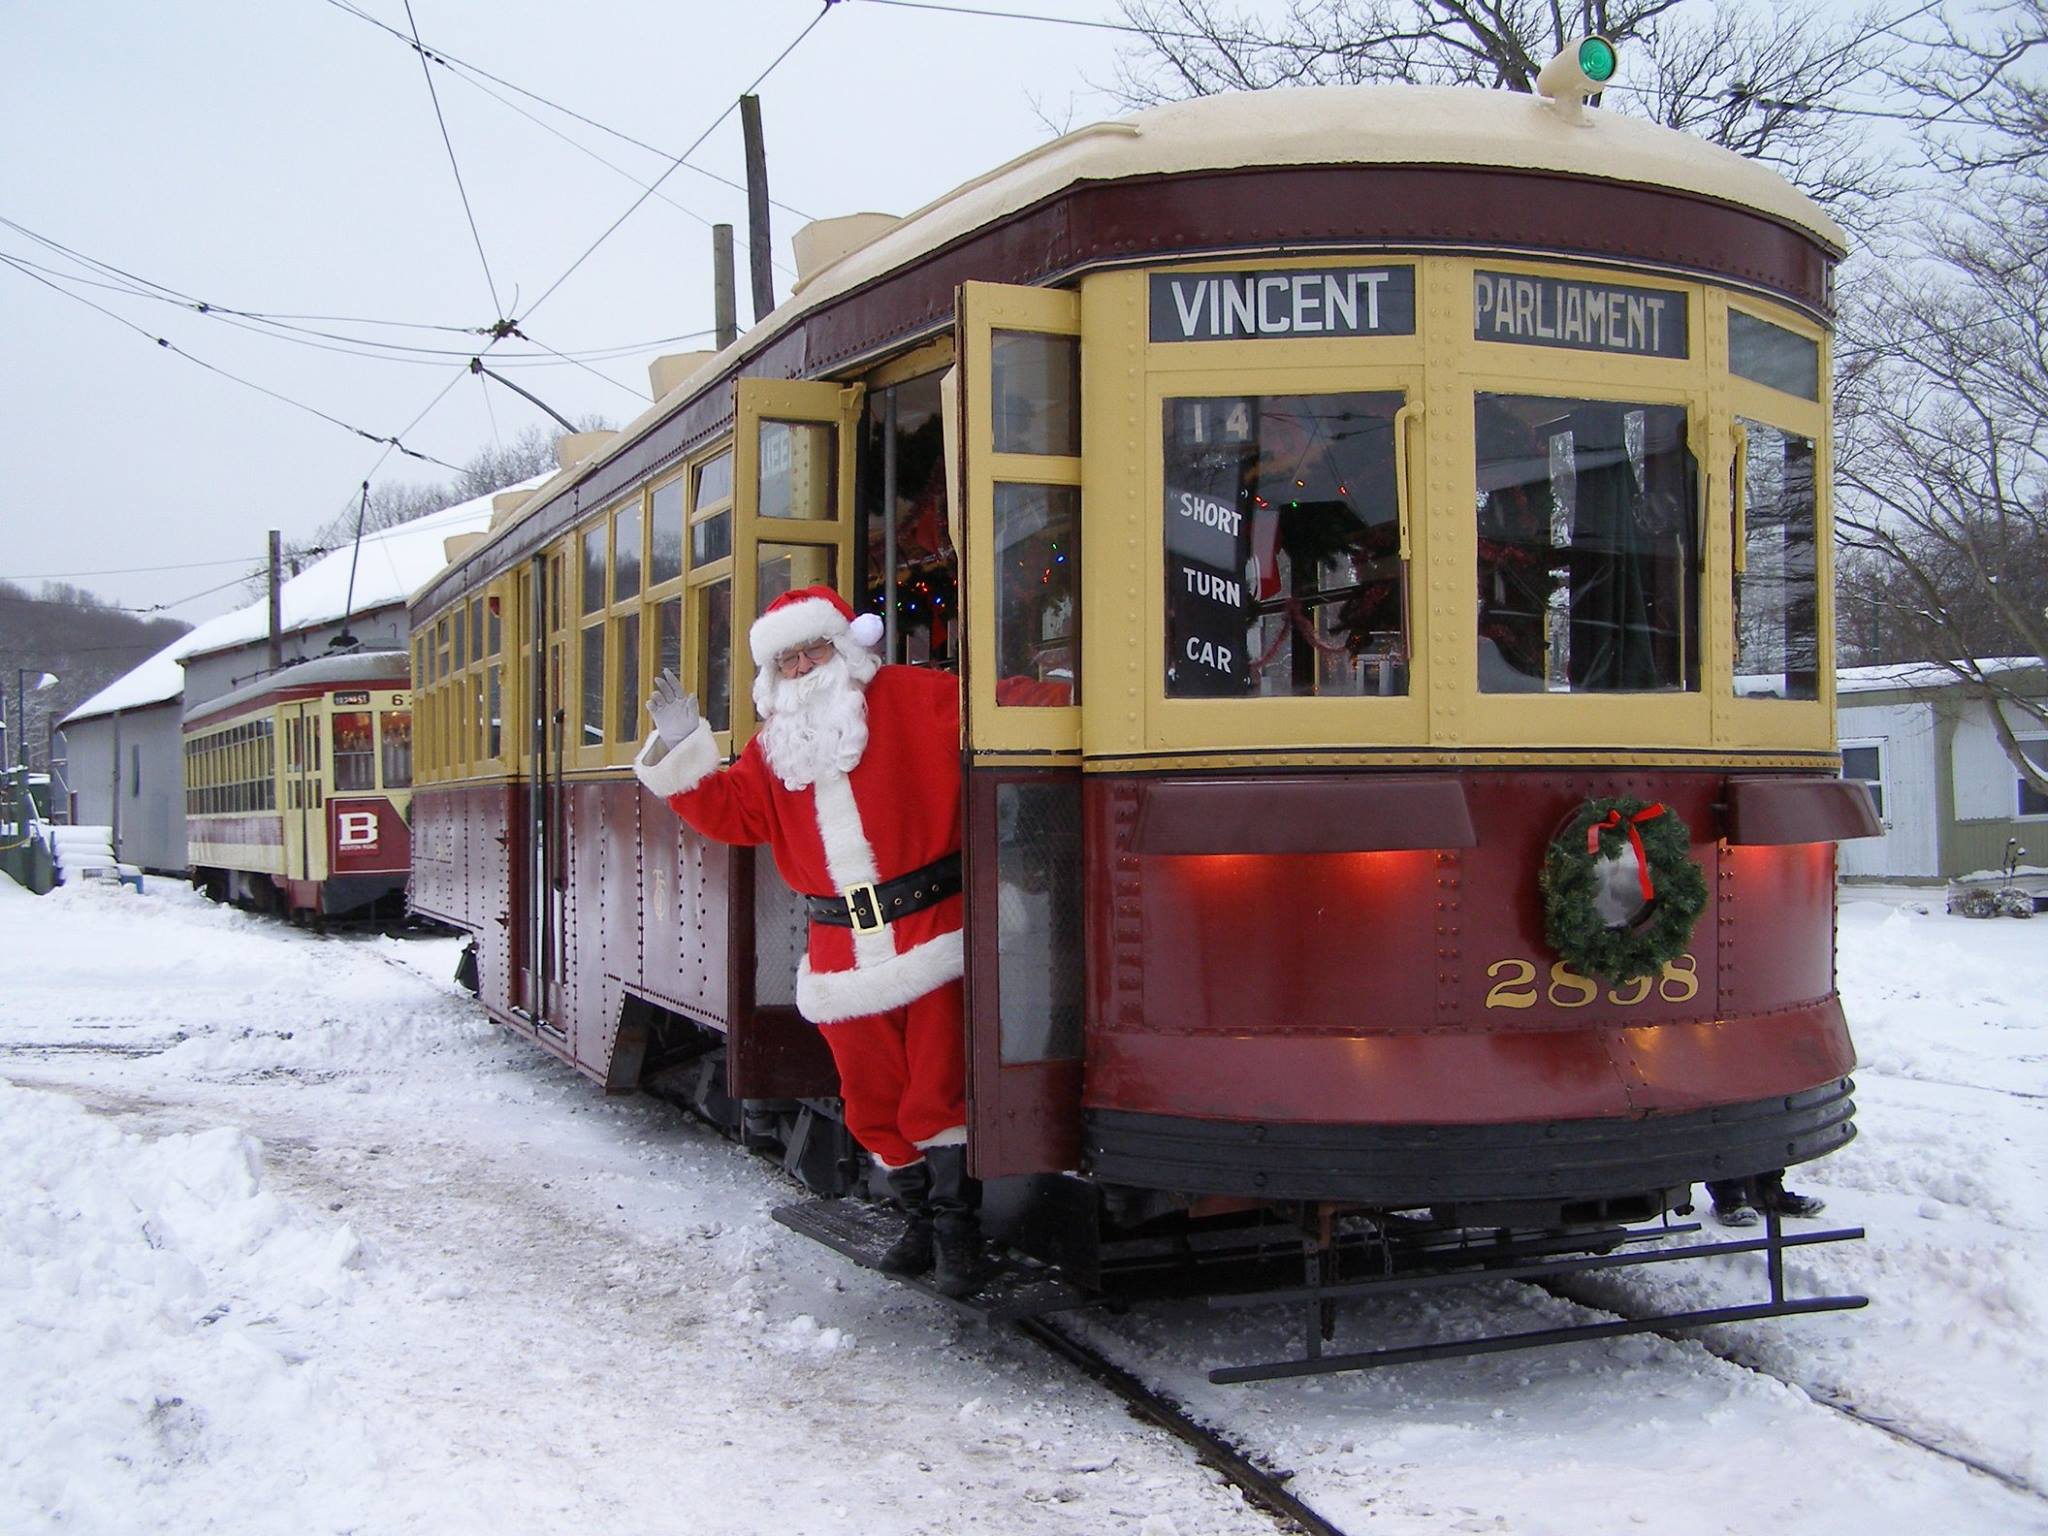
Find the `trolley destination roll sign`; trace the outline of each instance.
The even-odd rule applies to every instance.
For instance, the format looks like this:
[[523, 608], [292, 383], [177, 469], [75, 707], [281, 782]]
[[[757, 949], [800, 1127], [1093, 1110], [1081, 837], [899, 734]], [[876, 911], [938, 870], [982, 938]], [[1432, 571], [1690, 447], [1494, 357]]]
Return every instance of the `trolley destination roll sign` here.
[[1150, 339], [1155, 342], [1411, 335], [1415, 332], [1415, 279], [1412, 265], [1362, 268], [1256, 270], [1232, 272], [1154, 274], [1150, 280]]
[[1481, 270], [1474, 273], [1474, 335], [1477, 340], [1676, 359], [1688, 357], [1687, 302], [1682, 291]]

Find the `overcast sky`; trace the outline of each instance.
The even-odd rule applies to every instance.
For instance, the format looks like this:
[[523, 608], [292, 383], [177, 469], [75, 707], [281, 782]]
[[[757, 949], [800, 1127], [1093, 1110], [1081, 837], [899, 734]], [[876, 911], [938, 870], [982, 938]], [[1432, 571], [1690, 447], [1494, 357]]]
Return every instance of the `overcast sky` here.
[[[473, 238], [417, 53], [344, 5], [408, 32], [406, 0], [17, 0], [0, 12], [10, 78], [0, 100], [0, 218], [137, 277], [222, 308], [466, 328], [514, 314], [535, 343], [565, 354], [624, 348], [578, 368], [509, 341], [486, 359], [569, 417], [601, 412], [621, 425], [646, 405], [646, 361], [708, 340], [658, 341], [711, 327], [710, 222], [737, 227], [741, 328], [749, 324], [744, 193], [682, 167], [544, 301], [538, 301], [642, 191], [556, 134], [564, 134], [646, 183], [683, 151], [824, 9], [812, 0], [410, 0], [422, 40], [445, 53], [666, 152], [657, 155], [491, 84], [545, 128], [444, 66], [431, 71], [479, 234]], [[385, 449], [154, 345], [157, 336], [210, 365], [455, 465], [547, 417], [509, 391], [462, 371], [480, 339], [437, 330], [292, 319], [350, 341], [259, 334], [226, 318], [79, 282], [115, 282], [0, 224], [0, 254], [62, 274], [63, 284], [144, 333], [0, 265], [0, 445], [6, 472], [0, 577], [34, 587], [54, 576], [135, 608], [164, 603], [192, 623], [247, 601], [237, 589], [191, 598], [240, 574], [233, 561], [260, 559], [268, 528], [302, 540], [352, 501]], [[1051, 136], [1038, 112], [1077, 124], [1119, 113], [1089, 82], [1108, 80], [1118, 34], [840, 0], [761, 86], [781, 298], [792, 280], [788, 238], [807, 217], [911, 209]], [[707, 136], [689, 164], [742, 182], [742, 138], [736, 111]], [[1109, 0], [1036, 0], [1019, 8], [1088, 19], [1112, 15]], [[375, 479], [444, 480], [449, 471], [392, 455]], [[364, 358], [365, 341], [449, 350]]]

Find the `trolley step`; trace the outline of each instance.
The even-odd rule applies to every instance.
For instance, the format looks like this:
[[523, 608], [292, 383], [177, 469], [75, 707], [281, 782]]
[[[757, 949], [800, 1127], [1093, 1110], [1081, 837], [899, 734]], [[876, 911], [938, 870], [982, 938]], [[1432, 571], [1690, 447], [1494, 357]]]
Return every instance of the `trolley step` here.
[[[964, 1299], [945, 1296], [932, 1286], [928, 1276], [890, 1277], [984, 1323], [999, 1323], [1087, 1308], [1103, 1300], [1032, 1261], [996, 1249], [988, 1255], [987, 1277], [978, 1291]], [[773, 1219], [793, 1231], [821, 1243], [871, 1270], [902, 1230], [903, 1217], [888, 1206], [843, 1198], [824, 1198], [782, 1206], [772, 1211]]]

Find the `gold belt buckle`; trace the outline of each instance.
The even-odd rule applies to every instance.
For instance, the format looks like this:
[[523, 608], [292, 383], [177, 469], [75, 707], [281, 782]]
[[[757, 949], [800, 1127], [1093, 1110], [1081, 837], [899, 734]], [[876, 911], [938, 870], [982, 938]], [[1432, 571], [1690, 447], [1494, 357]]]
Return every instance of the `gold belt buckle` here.
[[847, 889], [843, 894], [852, 925], [856, 932], [863, 935], [879, 933], [887, 925], [880, 904], [878, 891], [873, 883], [864, 883]]

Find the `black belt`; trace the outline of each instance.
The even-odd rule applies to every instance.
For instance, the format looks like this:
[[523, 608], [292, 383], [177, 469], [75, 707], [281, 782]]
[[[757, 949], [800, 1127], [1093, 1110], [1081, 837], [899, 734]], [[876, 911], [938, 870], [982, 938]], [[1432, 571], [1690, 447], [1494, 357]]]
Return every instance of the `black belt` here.
[[850, 927], [863, 934], [877, 933], [889, 922], [937, 904], [962, 890], [961, 858], [957, 851], [904, 876], [874, 884], [862, 884], [849, 889], [843, 896], [807, 898], [810, 920], [833, 926]]

